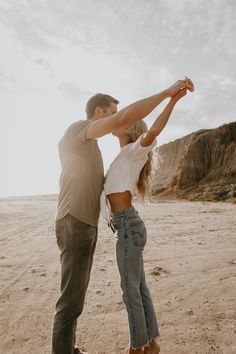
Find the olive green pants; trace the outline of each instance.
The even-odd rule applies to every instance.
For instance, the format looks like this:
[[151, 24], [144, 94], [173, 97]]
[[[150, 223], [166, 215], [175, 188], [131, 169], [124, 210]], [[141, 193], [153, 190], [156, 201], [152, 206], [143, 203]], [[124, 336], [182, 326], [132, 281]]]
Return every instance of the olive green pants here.
[[86, 291], [89, 283], [90, 275], [97, 238], [97, 227], [86, 224], [68, 214], [64, 218], [56, 222], [56, 237], [58, 246], [60, 250], [61, 275], [60, 296], [56, 303], [53, 323], [52, 336], [52, 354], [74, 354], [75, 339], [77, 319], [82, 312], [84, 304]]

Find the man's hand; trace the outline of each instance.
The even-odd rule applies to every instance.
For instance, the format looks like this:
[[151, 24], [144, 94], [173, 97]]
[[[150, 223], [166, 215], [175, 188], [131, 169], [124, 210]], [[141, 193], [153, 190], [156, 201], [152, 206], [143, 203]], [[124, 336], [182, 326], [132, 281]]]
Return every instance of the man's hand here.
[[179, 80], [176, 82], [171, 86], [167, 89], [167, 93], [169, 97], [172, 97], [176, 95], [180, 90], [185, 89], [186, 89], [192, 92], [194, 91], [194, 86], [191, 80], [191, 79], [186, 78], [185, 80]]

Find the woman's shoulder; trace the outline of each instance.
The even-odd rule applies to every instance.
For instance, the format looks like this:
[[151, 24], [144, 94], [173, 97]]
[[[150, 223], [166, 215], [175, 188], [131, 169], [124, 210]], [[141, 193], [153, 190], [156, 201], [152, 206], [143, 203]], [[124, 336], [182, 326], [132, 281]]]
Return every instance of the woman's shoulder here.
[[134, 142], [132, 142], [126, 145], [126, 153], [128, 153], [132, 155], [134, 155], [139, 154], [137, 155], [143, 154], [145, 155], [153, 149], [156, 145], [156, 138], [155, 140], [151, 145], [147, 146], [143, 146], [142, 144], [142, 140], [146, 133], [144, 133]]

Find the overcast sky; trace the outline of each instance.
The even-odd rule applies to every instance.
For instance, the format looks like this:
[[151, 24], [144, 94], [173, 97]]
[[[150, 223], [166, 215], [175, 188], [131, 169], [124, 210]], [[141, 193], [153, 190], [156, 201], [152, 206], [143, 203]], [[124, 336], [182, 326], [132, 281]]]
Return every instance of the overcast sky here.
[[[186, 75], [192, 78], [196, 87], [196, 92], [187, 96], [178, 105], [165, 129], [157, 140], [159, 145], [203, 128], [213, 128], [235, 120], [236, 102], [235, 96], [236, 90], [236, 2], [231, 0], [50, 0], [0, 0], [0, 141], [1, 171], [0, 196], [57, 193], [60, 167], [57, 151], [57, 143], [66, 128], [74, 121], [85, 118], [84, 110], [85, 104], [89, 97], [97, 92], [108, 93], [120, 100], [120, 108], [138, 99], [162, 90], [178, 79]], [[113, 137], [108, 136], [100, 142], [106, 168], [119, 150], [118, 144]], [[148, 117], [147, 122], [149, 126], [162, 107]]]

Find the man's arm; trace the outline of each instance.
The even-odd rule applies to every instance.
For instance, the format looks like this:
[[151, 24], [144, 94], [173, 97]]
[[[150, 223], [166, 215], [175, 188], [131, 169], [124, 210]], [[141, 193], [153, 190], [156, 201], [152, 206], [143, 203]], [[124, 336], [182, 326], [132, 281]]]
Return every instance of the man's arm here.
[[126, 126], [131, 125], [147, 116], [151, 112], [165, 99], [173, 96], [181, 89], [185, 87], [189, 90], [193, 92], [193, 85], [191, 81], [186, 82], [186, 80], [178, 80], [177, 82], [167, 89], [159, 93], [146, 98], [135, 102], [124, 108], [119, 112], [111, 116], [93, 121], [89, 126], [87, 130], [86, 137], [88, 139], [98, 138], [107, 134], [122, 126]]
[[187, 94], [187, 89], [182, 89], [173, 97], [172, 97], [168, 104], [167, 104], [165, 108], [157, 118], [143, 139], [142, 138], [141, 145], [143, 146], [147, 146], [151, 145], [157, 136], [159, 135], [166, 125], [173, 110], [173, 109], [178, 101]]

